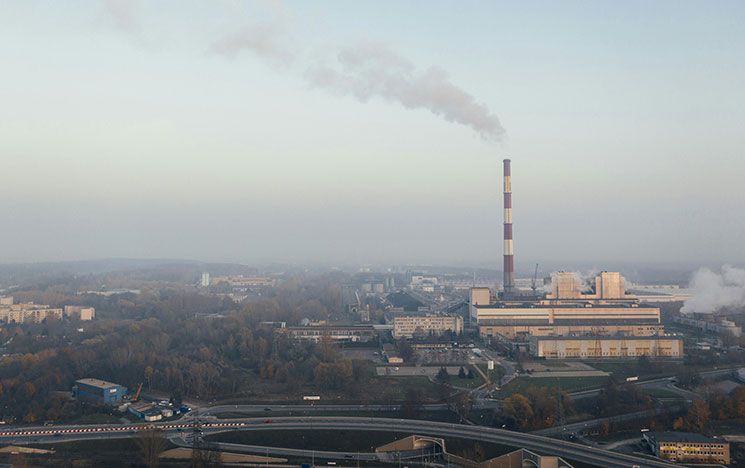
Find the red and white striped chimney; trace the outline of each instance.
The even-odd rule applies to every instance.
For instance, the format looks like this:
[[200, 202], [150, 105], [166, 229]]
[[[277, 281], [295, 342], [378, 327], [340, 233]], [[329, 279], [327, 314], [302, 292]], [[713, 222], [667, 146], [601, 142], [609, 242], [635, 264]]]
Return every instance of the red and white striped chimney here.
[[512, 207], [511, 172], [511, 163], [510, 159], [503, 159], [503, 169], [504, 187], [503, 191], [504, 207], [504, 253], [503, 276], [503, 286], [505, 295], [508, 296], [513, 292], [514, 286], [514, 267], [513, 244]]

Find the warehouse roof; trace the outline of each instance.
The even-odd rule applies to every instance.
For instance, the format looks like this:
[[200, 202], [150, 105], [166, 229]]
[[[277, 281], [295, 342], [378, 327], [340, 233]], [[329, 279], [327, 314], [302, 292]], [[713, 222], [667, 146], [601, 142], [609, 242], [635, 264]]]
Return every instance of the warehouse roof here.
[[103, 389], [121, 386], [118, 384], [98, 379], [88, 378], [84, 378], [76, 381], [76, 383], [90, 386]]
[[652, 438], [659, 442], [678, 442], [701, 443], [718, 443], [723, 444], [728, 443], [724, 440], [711, 438], [698, 433], [680, 432], [666, 431], [668, 432], [652, 432], [646, 433], [646, 437]]
[[661, 340], [680, 340], [681, 338], [676, 336], [662, 335], [638, 336], [614, 335], [575, 335], [573, 336], [534, 336], [533, 339], [550, 341], [557, 340], [584, 340], [589, 341], [602, 340], [625, 341], [638, 341]]

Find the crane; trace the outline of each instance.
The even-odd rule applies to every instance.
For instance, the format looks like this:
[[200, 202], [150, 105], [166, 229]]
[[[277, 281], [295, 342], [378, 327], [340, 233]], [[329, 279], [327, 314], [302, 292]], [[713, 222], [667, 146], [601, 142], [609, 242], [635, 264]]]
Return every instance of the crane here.
[[138, 386], [137, 390], [136, 391], [131, 400], [131, 402], [137, 402], [139, 399], [140, 395], [143, 385], [142, 381]]

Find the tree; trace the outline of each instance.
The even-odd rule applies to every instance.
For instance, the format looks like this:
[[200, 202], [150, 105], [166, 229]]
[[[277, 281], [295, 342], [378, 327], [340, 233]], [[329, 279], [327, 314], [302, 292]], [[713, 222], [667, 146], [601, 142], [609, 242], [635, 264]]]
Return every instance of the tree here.
[[160, 460], [160, 455], [166, 447], [166, 440], [162, 430], [153, 427], [149, 427], [138, 432], [135, 442], [140, 450], [143, 462], [150, 468], [157, 468]]
[[461, 366], [458, 373], [458, 377], [461, 379], [465, 379], [466, 377], [466, 373], [464, 368], [462, 367]]
[[421, 412], [423, 404], [423, 395], [421, 390], [417, 388], [407, 388], [405, 395], [405, 399], [401, 407], [401, 414], [403, 418], [408, 418], [412, 419], [418, 417]]
[[449, 383], [450, 379], [450, 375], [445, 367], [441, 367], [435, 377], [435, 380], [439, 383], [443, 385]]
[[637, 359], [636, 367], [639, 374], [647, 374], [651, 373], [654, 369], [649, 358], [646, 354], [641, 354]]
[[467, 378], [470, 379], [474, 379], [475, 377], [472, 367], [471, 369], [470, 366], [467, 372]]
[[674, 430], [678, 431], [684, 429], [686, 423], [683, 417], [677, 417], [673, 422], [672, 426]]
[[610, 423], [609, 419], [604, 419], [601, 423], [599, 427], [599, 435], [604, 437], [609, 435], [610, 433]]
[[689, 428], [698, 432], [703, 432], [707, 425], [711, 414], [709, 406], [707, 402], [703, 400], [694, 400], [688, 410], [686, 417], [686, 423]]
[[529, 427], [530, 423], [534, 416], [534, 412], [530, 400], [522, 394], [516, 393], [504, 400], [502, 409], [505, 414], [515, 420], [521, 429], [525, 429]]

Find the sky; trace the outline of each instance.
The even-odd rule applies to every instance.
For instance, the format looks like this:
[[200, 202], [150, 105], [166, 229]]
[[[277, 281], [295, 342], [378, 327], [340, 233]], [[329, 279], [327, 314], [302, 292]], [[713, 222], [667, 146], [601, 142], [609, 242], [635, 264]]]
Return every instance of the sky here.
[[604, 262], [689, 263], [745, 262], [745, 191], [745, 3], [737, 1], [518, 2], [444, 1], [163, 1], [105, 0], [66, 2], [8, 0], [0, 5], [0, 263], [109, 258], [178, 258], [211, 261], [373, 262], [499, 265], [501, 253], [501, 159], [512, 158], [515, 253], [518, 268], [537, 262], [591, 263], [603, 268]]

